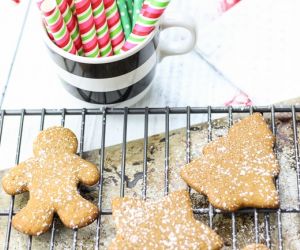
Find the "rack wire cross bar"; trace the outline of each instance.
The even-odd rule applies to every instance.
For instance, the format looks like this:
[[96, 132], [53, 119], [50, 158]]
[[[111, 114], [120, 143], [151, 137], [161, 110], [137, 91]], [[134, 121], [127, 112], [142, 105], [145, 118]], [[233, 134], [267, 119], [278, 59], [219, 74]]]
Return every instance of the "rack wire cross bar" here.
[[[234, 211], [232, 214], [231, 212], [232, 228], [232, 249], [235, 250], [237, 249], [237, 237], [236, 220], [236, 215]], [[230, 105], [230, 107], [228, 107], [228, 128], [230, 128], [233, 124], [233, 115], [232, 113], [233, 109]]]
[[143, 165], [143, 175], [142, 192], [142, 196], [143, 200], [146, 200], [147, 192], [147, 184], [148, 166], [147, 161], [148, 161], [147, 157], [148, 153], [147, 154], [148, 148], [148, 130], [149, 116], [149, 112], [147, 107], [145, 108], [144, 127], [144, 142]]
[[[278, 249], [281, 250], [283, 249], [283, 245], [282, 228], [281, 214], [281, 210], [280, 207], [277, 211], [277, 215], [278, 231], [278, 240], [279, 242]], [[276, 132], [275, 115], [275, 108], [276, 107], [272, 106], [271, 111], [271, 127], [273, 134], [275, 137], [276, 139]], [[275, 182], [276, 186], [276, 187], [279, 193], [280, 187], [280, 180], [278, 175]], [[277, 152], [277, 140], [275, 140], [275, 145], [274, 149], [276, 157], [276, 159], [278, 155]]]
[[[9, 210], [8, 222], [7, 226], [6, 237], [5, 241], [4, 250], [9, 249], [10, 235], [11, 235], [12, 219], [13, 211], [15, 198], [13, 195], [11, 198]], [[23, 129], [25, 112], [24, 108], [21, 112], [19, 125], [19, 129], [17, 143], [16, 155], [15, 162], [16, 166], [19, 163], [20, 153], [22, 138]]]
[[121, 179], [120, 192], [120, 196], [123, 197], [124, 197], [125, 187], [126, 182], [125, 177], [126, 159], [127, 141], [127, 130], [128, 112], [128, 108], [125, 108], [124, 111], [123, 132], [122, 149], [122, 154], [121, 171]]
[[169, 191], [169, 156], [169, 147], [170, 149], [169, 140], [169, 119], [170, 109], [171, 108], [167, 107], [165, 109], [165, 153], [164, 174], [165, 172], [164, 181], [164, 195], [168, 195]]
[[[259, 242], [259, 232], [258, 217], [258, 213], [256, 208], [254, 208], [254, 227], [255, 243], [258, 244]], [[253, 107], [250, 107], [249, 114], [252, 115], [253, 113]]]
[[[212, 125], [211, 110], [211, 106], [208, 106], [207, 120], [208, 126], [208, 143], [212, 141]], [[214, 210], [214, 209], [210, 202], [209, 205], [209, 213], [208, 211], [209, 219], [209, 224], [210, 228], [213, 228], [213, 224]]]
[[[275, 112], [280, 113], [291, 112], [291, 106], [253, 106], [251, 107], [231, 107], [232, 113], [249, 113], [250, 109], [251, 109], [255, 112], [270, 113], [273, 108]], [[106, 108], [106, 115], [120, 115], [124, 114], [124, 108]], [[191, 114], [208, 114], [208, 107], [190, 107]], [[228, 113], [229, 107], [211, 107], [211, 114], [223, 114]], [[169, 114], [186, 114], [186, 107], [169, 107]], [[143, 115], [145, 114], [145, 108], [128, 108], [128, 114]], [[86, 115], [103, 115], [103, 109], [89, 108], [91, 109], [86, 109]], [[43, 109], [25, 109], [26, 115], [35, 116], [40, 116]], [[22, 109], [17, 110], [3, 110], [6, 116], [18, 116], [22, 114]], [[148, 108], [149, 114], [165, 114], [165, 108]], [[45, 109], [45, 115], [60, 115], [63, 109]], [[65, 109], [66, 115], [80, 115], [83, 109]], [[295, 111], [300, 113], [300, 105], [295, 105]]]
[[299, 153], [299, 148], [297, 124], [296, 115], [295, 106], [292, 106], [292, 123], [293, 131], [294, 151], [296, 163], [297, 182], [297, 186], [298, 204], [298, 208], [300, 208], [300, 170]]
[[107, 110], [103, 109], [102, 120], [102, 129], [101, 140], [100, 159], [100, 178], [98, 186], [98, 208], [100, 212], [96, 222], [97, 226], [96, 227], [95, 248], [97, 250], [99, 250], [100, 240], [100, 233], [101, 217], [103, 213], [102, 205], [103, 191], [103, 186], [104, 178], [103, 174], [104, 174], [105, 154], [105, 149], [106, 129], [106, 111]]
[[[55, 243], [54, 245], [55, 240], [56, 228], [57, 219], [57, 215], [54, 215], [52, 224], [51, 229], [51, 233], [50, 244], [49, 249], [52, 250], [54, 249]], [[61, 109], [58, 114], [61, 116], [60, 123], [60, 124], [63, 128], [65, 125], [66, 109]], [[46, 111], [47, 110], [43, 109], [41, 111], [41, 122], [40, 129], [42, 130], [44, 127], [44, 123]]]

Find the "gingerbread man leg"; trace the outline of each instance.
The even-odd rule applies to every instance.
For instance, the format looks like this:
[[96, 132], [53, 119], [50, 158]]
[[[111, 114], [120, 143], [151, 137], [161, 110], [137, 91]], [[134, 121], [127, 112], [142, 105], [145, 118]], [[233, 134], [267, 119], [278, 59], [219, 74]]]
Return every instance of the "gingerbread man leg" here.
[[78, 193], [71, 199], [73, 200], [68, 201], [61, 206], [57, 209], [57, 212], [61, 220], [64, 224], [66, 226], [70, 228], [79, 228], [85, 226], [89, 224], [97, 218], [98, 214], [98, 210], [97, 206], [81, 197]]
[[25, 207], [18, 213], [13, 217], [12, 222], [14, 227], [18, 230], [24, 233], [31, 235], [39, 235], [47, 231], [50, 227], [52, 223], [54, 211], [54, 209], [50, 208], [51, 207], [46, 204], [42, 204], [38, 202], [32, 201], [34, 200], [29, 200], [29, 201]]

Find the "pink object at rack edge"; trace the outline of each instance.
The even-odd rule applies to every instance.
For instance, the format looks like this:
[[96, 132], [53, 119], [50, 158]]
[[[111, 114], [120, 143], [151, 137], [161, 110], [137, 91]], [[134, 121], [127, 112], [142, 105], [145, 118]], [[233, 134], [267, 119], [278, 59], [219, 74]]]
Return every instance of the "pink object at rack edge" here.
[[241, 1], [239, 0], [221, 0], [220, 2], [220, 6], [221, 12], [225, 12], [230, 9], [236, 4]]
[[239, 91], [232, 99], [227, 102], [224, 103], [225, 106], [250, 106], [254, 104], [247, 94], [242, 91]]

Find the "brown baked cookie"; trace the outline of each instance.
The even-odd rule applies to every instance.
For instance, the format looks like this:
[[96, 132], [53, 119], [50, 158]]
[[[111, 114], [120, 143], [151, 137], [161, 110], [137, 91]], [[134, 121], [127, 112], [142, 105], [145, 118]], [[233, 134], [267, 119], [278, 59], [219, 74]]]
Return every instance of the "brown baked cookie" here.
[[232, 211], [245, 207], [268, 208], [277, 208], [279, 205], [279, 198], [274, 183], [274, 177], [279, 174], [279, 166], [273, 151], [273, 147], [275, 139], [272, 133], [269, 129], [261, 114], [256, 113], [240, 121], [233, 125], [229, 130], [228, 135], [220, 138], [208, 144], [203, 150], [203, 155], [198, 159], [193, 161], [182, 168], [181, 172], [181, 176], [189, 186], [200, 193], [207, 195], [209, 200], [215, 208]]
[[194, 219], [189, 196], [188, 191], [178, 191], [169, 194], [169, 195], [155, 202], [145, 201], [135, 198], [117, 198], [112, 201], [113, 218], [116, 225], [116, 237], [111, 244], [109, 248], [111, 250], [120, 249], [124, 250], [147, 249], [151, 250], [160, 249], [176, 249], [180, 250], [191, 249], [199, 249], [204, 250], [208, 249], [215, 250], [220, 249], [223, 245], [222, 240], [215, 232], [205, 225]]
[[93, 185], [97, 183], [99, 179], [99, 174], [97, 166], [82, 159], [75, 154], [77, 149], [78, 144], [76, 136], [71, 130], [60, 127], [53, 127], [40, 132], [33, 146], [34, 157], [27, 160], [14, 167], [6, 174], [2, 180], [3, 189], [9, 194], [13, 195], [28, 191], [30, 192], [30, 198], [26, 206], [12, 218], [12, 224], [17, 230], [30, 235], [38, 235], [48, 230], [52, 223], [53, 215], [55, 211], [59, 216], [64, 225], [70, 228], [79, 228], [87, 225], [94, 221], [98, 215], [98, 207], [81, 197], [77, 190], [77, 186], [80, 182], [86, 185]]
[[253, 244], [249, 245], [243, 248], [242, 250], [268, 250], [270, 249], [266, 246], [262, 244]]

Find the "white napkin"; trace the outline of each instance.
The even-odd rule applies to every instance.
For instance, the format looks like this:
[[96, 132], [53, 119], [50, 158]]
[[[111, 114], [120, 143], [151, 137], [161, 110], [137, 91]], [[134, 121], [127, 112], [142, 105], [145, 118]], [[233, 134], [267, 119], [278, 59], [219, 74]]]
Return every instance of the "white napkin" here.
[[199, 34], [197, 47], [198, 51], [233, 83], [242, 90], [248, 94], [253, 102], [258, 105], [262, 105], [280, 102], [286, 100], [300, 97], [300, 76], [299, 72], [300, 48], [300, 32], [299, 28], [300, 20], [300, 16], [298, 11], [300, 8], [300, 1], [296, 0], [244, 0], [211, 24], [204, 30], [199, 30]]

